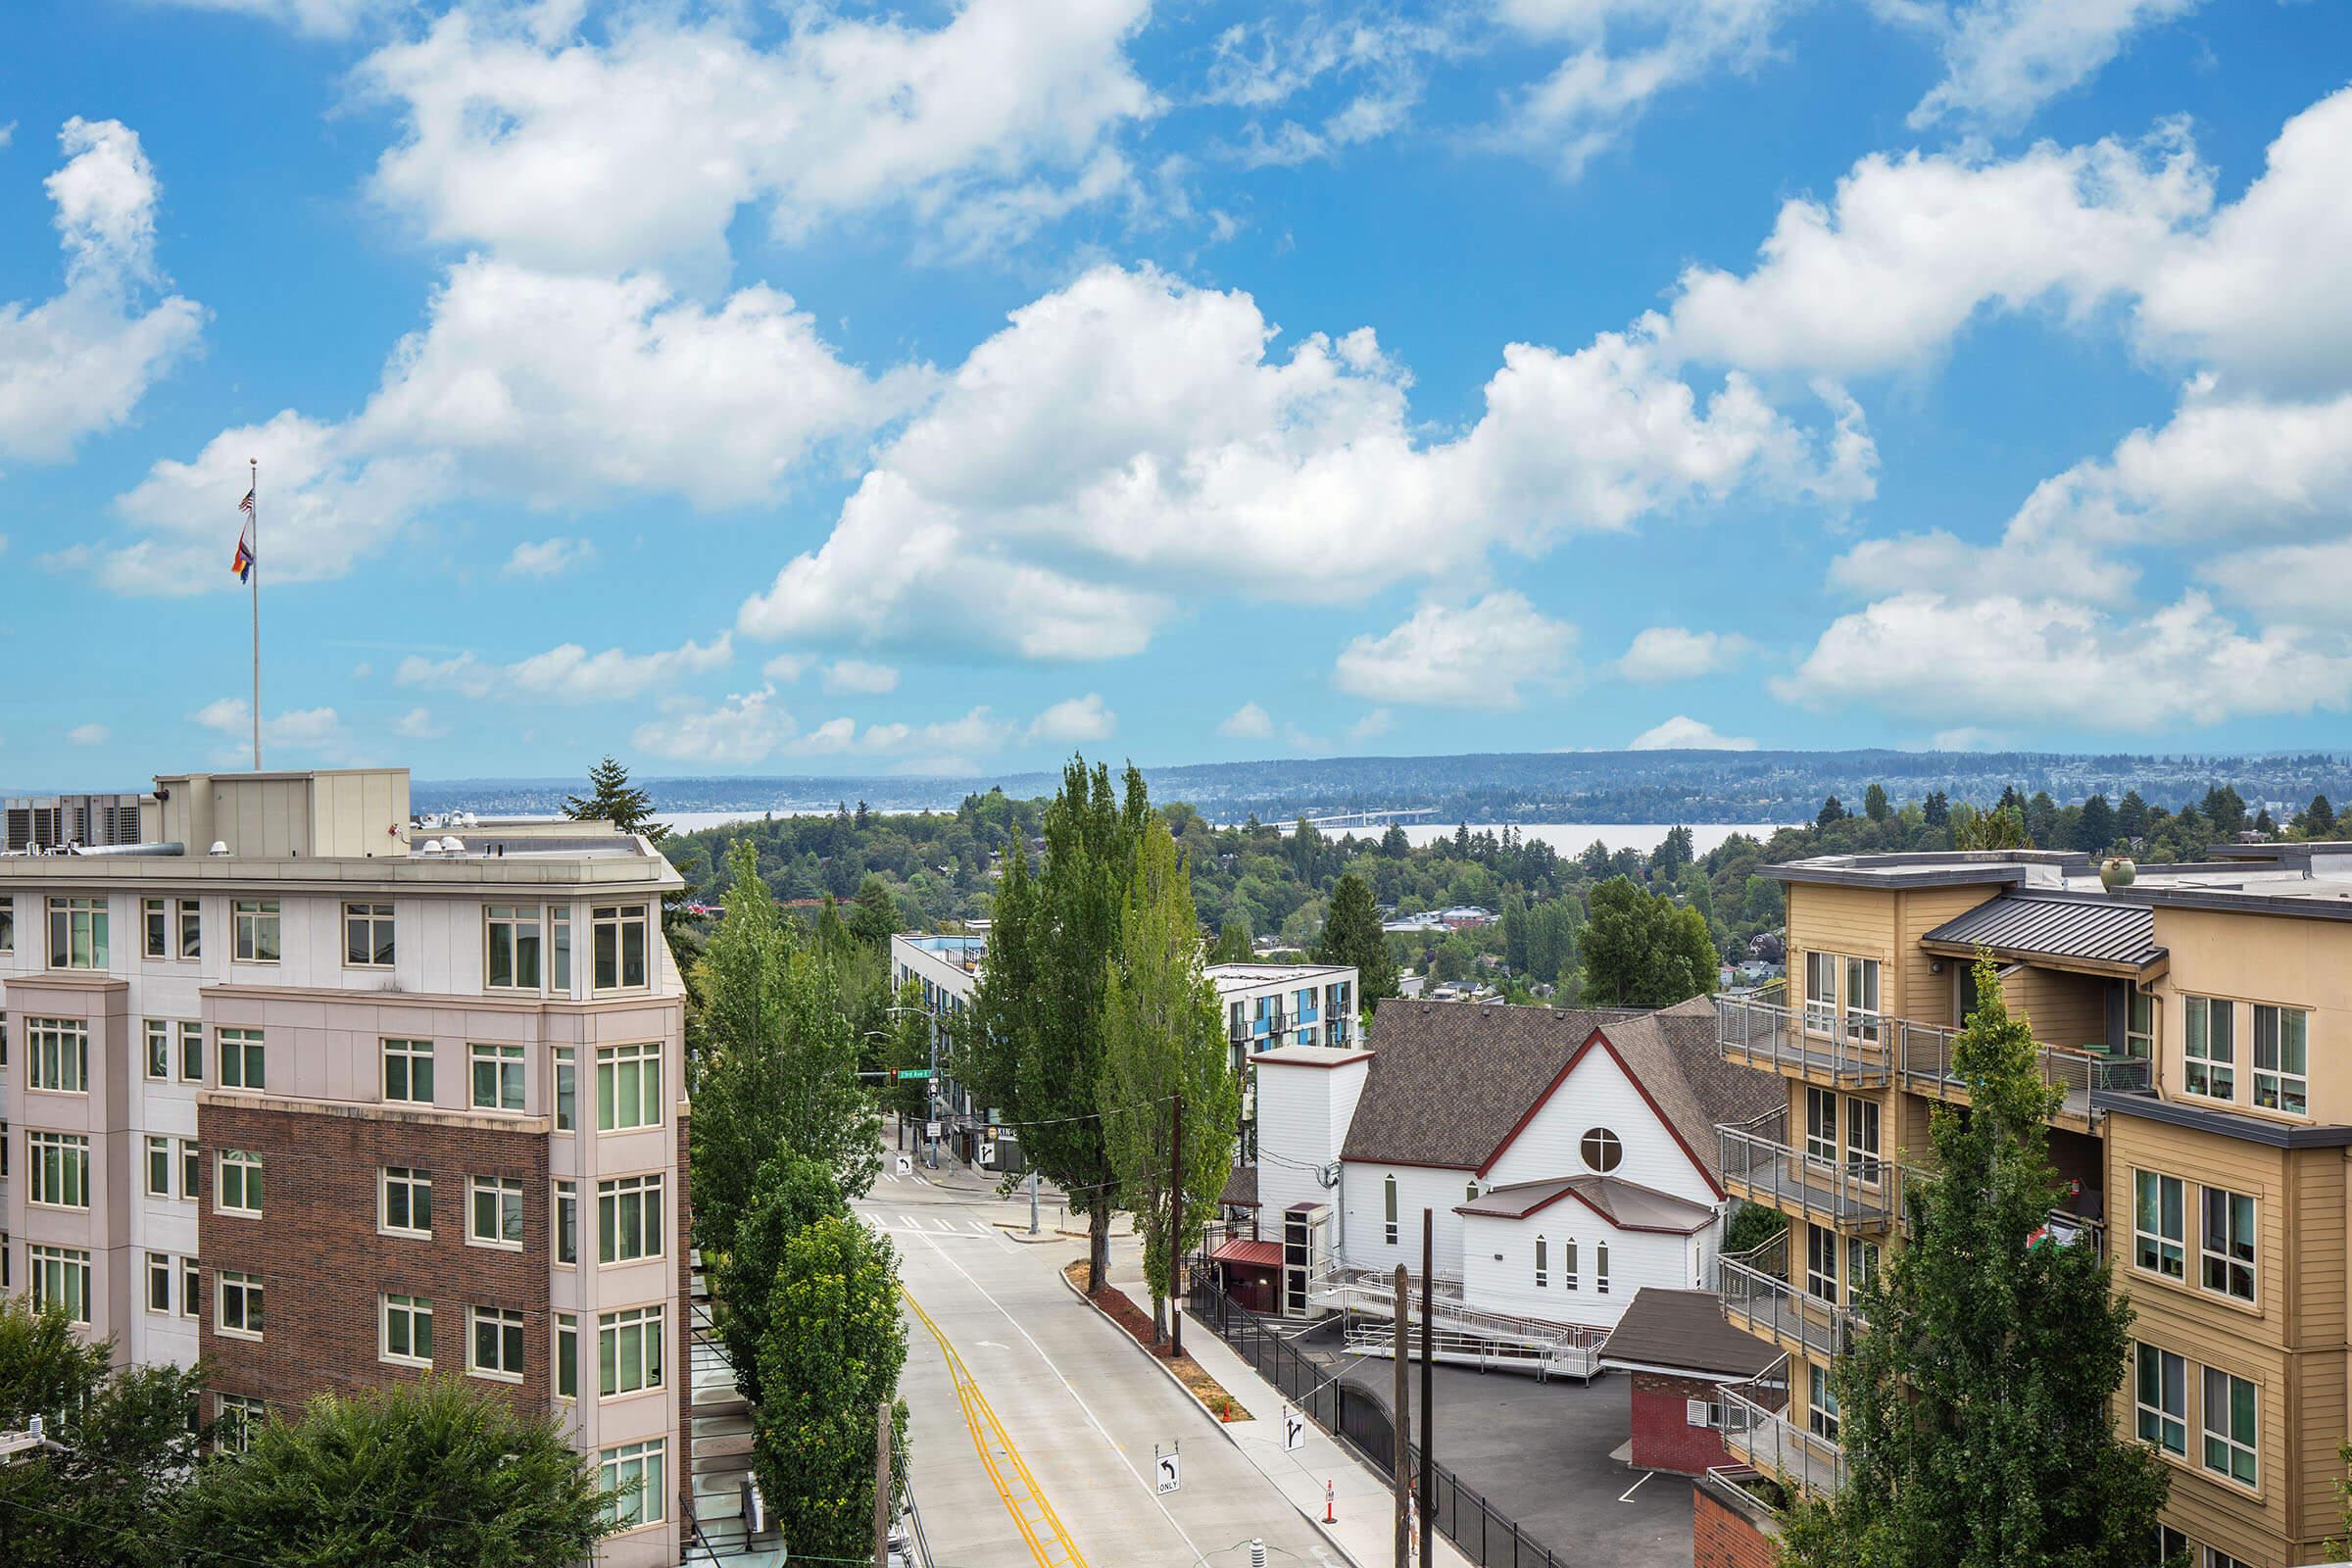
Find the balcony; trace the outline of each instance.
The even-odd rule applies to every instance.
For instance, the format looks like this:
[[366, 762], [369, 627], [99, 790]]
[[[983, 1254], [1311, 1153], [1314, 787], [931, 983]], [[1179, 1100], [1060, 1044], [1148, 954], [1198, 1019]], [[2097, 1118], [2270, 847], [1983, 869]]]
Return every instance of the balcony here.
[[1883, 1087], [1891, 1080], [1894, 1064], [1886, 1037], [1889, 1027], [1874, 1016], [1850, 1015], [1843, 1029], [1832, 1014], [1745, 997], [1718, 996], [1716, 1001], [1719, 1051], [1723, 1058], [1766, 1070], [1825, 1079], [1849, 1088]]
[[1773, 1403], [1787, 1407], [1788, 1365], [1786, 1357], [1745, 1385], [1725, 1385], [1718, 1394], [1717, 1411], [1727, 1451], [1736, 1459], [1782, 1481], [1787, 1486], [1818, 1496], [1840, 1492], [1844, 1482], [1843, 1452], [1837, 1442], [1817, 1435], [1788, 1418]]
[[1862, 1233], [1885, 1231], [1900, 1211], [1900, 1168], [1891, 1160], [1877, 1158], [1833, 1159], [1799, 1152], [1786, 1144], [1788, 1112], [1784, 1106], [1744, 1123], [1720, 1125], [1717, 1130], [1724, 1185], [1733, 1195], [1846, 1231]]
[[[2144, 1059], [2113, 1056], [2091, 1051], [2043, 1045], [2037, 1049], [2036, 1057], [2042, 1081], [2062, 1094], [2058, 1116], [2089, 1129], [2097, 1117], [2090, 1099], [2094, 1090], [2145, 1094], [2152, 1091], [2152, 1063]], [[1954, 1066], [1953, 1058], [1958, 1030], [1898, 1020], [1891, 1026], [1897, 1037], [1897, 1077], [1905, 1092], [1961, 1103], [1969, 1102], [1969, 1090]]]
[[1785, 1232], [1764, 1245], [1741, 1253], [1725, 1254], [1718, 1259], [1718, 1291], [1726, 1320], [1740, 1328], [1819, 1360], [1843, 1354], [1860, 1325], [1854, 1312], [1806, 1293], [1787, 1279], [1787, 1236]]

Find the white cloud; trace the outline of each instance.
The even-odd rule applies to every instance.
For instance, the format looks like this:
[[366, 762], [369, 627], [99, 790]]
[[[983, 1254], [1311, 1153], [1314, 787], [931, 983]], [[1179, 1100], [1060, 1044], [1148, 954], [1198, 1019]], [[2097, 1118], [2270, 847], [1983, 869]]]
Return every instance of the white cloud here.
[[635, 728], [632, 739], [639, 749], [665, 757], [714, 765], [747, 766], [766, 760], [795, 733], [793, 717], [774, 703], [774, 687], [768, 686], [755, 692], [730, 695], [715, 709], [687, 704]]
[[1250, 739], [1270, 738], [1274, 731], [1273, 721], [1265, 710], [1255, 702], [1246, 702], [1218, 724], [1218, 734], [1232, 738]]
[[155, 214], [161, 188], [136, 133], [117, 121], [67, 120], [58, 139], [67, 162], [45, 181], [65, 258], [64, 291], [36, 305], [0, 301], [0, 455], [42, 461], [64, 460], [80, 437], [124, 423], [149, 387], [195, 348], [207, 313], [177, 294], [147, 302], [167, 285], [154, 255]]
[[2222, 555], [2199, 565], [2198, 574], [2236, 602], [2266, 615], [2318, 628], [2341, 629], [2346, 606], [2352, 603], [2352, 537], [2337, 537], [2315, 543], [2284, 544]]
[[570, 705], [627, 700], [689, 675], [724, 668], [732, 658], [731, 637], [724, 633], [707, 645], [689, 640], [673, 650], [632, 656], [617, 647], [592, 654], [577, 644], [564, 644], [502, 666], [485, 663], [469, 651], [436, 662], [413, 655], [404, 659], [393, 676], [398, 685], [452, 691], [469, 697], [534, 697]]
[[1390, 732], [1394, 724], [1392, 712], [1387, 709], [1378, 707], [1368, 711], [1350, 727], [1348, 733], [1351, 740], [1360, 742], [1380, 737]]
[[811, 656], [790, 652], [782, 652], [771, 657], [762, 664], [762, 674], [773, 682], [788, 684], [795, 682], [814, 661]]
[[1001, 750], [1012, 735], [1015, 726], [995, 716], [991, 709], [982, 705], [954, 719], [918, 725], [902, 722], [870, 724], [860, 730], [853, 719], [844, 716], [825, 721], [790, 744], [789, 751], [802, 756], [861, 755], [912, 759], [922, 771], [943, 772], [965, 771], [964, 758], [972, 753], [986, 754]]
[[1496, 9], [1505, 24], [1539, 40], [1565, 40], [1573, 50], [1551, 74], [1515, 102], [1505, 135], [1573, 178], [1592, 158], [1617, 141], [1657, 96], [1722, 70], [1748, 71], [1770, 56], [1773, 26], [1792, 6], [1789, 0], [1499, 0]]
[[1952, 119], [2009, 130], [2026, 122], [2043, 104], [2087, 80], [2119, 55], [2132, 34], [2194, 11], [2200, 0], [1976, 0], [1936, 19], [1942, 31], [1946, 75], [1910, 114], [1909, 122], [1917, 128]]
[[447, 733], [445, 727], [436, 724], [426, 707], [418, 706], [396, 718], [391, 725], [394, 734], [404, 739], [428, 740], [440, 738]]
[[240, 15], [281, 25], [301, 34], [324, 38], [344, 38], [353, 33], [361, 24], [389, 13], [395, 0], [163, 0], [170, 4], [189, 9]]
[[1425, 603], [1405, 621], [1382, 636], [1358, 635], [1340, 653], [1335, 668], [1335, 684], [1343, 691], [1380, 701], [1499, 710], [1519, 707], [1521, 682], [1556, 687], [1570, 678], [1577, 632], [1570, 624], [1544, 616], [1522, 594], [1499, 590], [1466, 606]]
[[1241, 109], [1253, 117], [1286, 105], [1323, 82], [1348, 84], [1345, 101], [1319, 116], [1284, 117], [1270, 129], [1255, 117], [1230, 155], [1247, 166], [1295, 165], [1328, 157], [1348, 146], [1386, 136], [1401, 126], [1423, 94], [1425, 61], [1455, 47], [1448, 25], [1364, 12], [1336, 17], [1314, 12], [1279, 26], [1271, 19], [1231, 24], [1216, 38], [1201, 102]]
[[1677, 626], [1655, 626], [1639, 631], [1614, 667], [1626, 679], [1647, 683], [1687, 680], [1726, 669], [1753, 651], [1753, 642], [1740, 633], [1696, 632]]
[[[333, 707], [322, 707], [265, 715], [262, 725], [264, 761], [274, 765], [289, 751], [302, 758], [333, 762], [352, 760], [350, 738]], [[217, 761], [252, 766], [252, 710], [243, 698], [221, 698], [189, 714], [190, 721], [236, 743], [214, 754]]]
[[1756, 749], [1756, 740], [1745, 737], [1727, 737], [1716, 732], [1709, 724], [1678, 713], [1628, 742], [1629, 751], [1681, 750], [1749, 751]]
[[1108, 738], [1115, 732], [1116, 716], [1099, 694], [1090, 693], [1049, 706], [1033, 720], [1027, 731], [1027, 739], [1069, 744], [1101, 741]]
[[514, 577], [554, 577], [585, 565], [597, 557], [596, 546], [588, 539], [558, 536], [539, 541], [527, 541], [516, 544], [501, 570], [503, 575]]
[[1992, 752], [2007, 749], [2007, 740], [2005, 735], [1977, 726], [1961, 726], [1937, 731], [1932, 738], [1930, 749], [1938, 752]]
[[1605, 334], [1575, 354], [1514, 343], [1487, 387], [1484, 416], [1455, 438], [1420, 445], [1404, 399], [1408, 378], [1366, 330], [1301, 339], [1282, 358], [1268, 353], [1275, 329], [1247, 294], [1199, 289], [1158, 271], [1100, 268], [1019, 311], [954, 372], [937, 402], [883, 447], [822, 546], [792, 561], [738, 612], [738, 629], [761, 639], [959, 643], [1040, 659], [1104, 658], [1139, 652], [1186, 590], [1228, 596], [1236, 583], [1277, 585], [1283, 597], [1347, 603], [1386, 584], [1472, 568], [1497, 543], [1531, 555], [1570, 531], [1627, 528], [1646, 516], [1746, 489], [1842, 504], [1871, 494], [1874, 455], [1849, 399], [1835, 401], [1827, 455], [1737, 373], [1703, 401], [1641, 337]]
[[83, 747], [102, 745], [110, 738], [110, 731], [106, 725], [96, 722], [86, 722], [68, 730], [67, 738], [71, 744]]
[[1155, 98], [1128, 64], [1124, 45], [1145, 21], [1148, 0], [965, 0], [935, 29], [807, 7], [790, 12], [785, 38], [764, 48], [718, 19], [691, 24], [659, 8], [620, 13], [592, 41], [568, 27], [514, 28], [497, 15], [460, 8], [439, 19], [419, 37], [380, 49], [359, 68], [362, 83], [396, 106], [405, 134], [379, 161], [371, 185], [378, 200], [407, 215], [437, 244], [486, 244], [524, 266], [608, 272], [679, 261], [710, 277], [726, 262], [726, 232], [742, 208], [760, 209], [787, 239], [842, 215], [897, 207], [933, 222], [961, 219], [968, 234], [1019, 232], [1023, 214], [1089, 180], [1105, 195], [1119, 129], [1155, 112]]
[[891, 665], [856, 660], [844, 659], [832, 662], [823, 672], [823, 686], [828, 692], [872, 695], [883, 695], [894, 691], [899, 683], [900, 671]]
[[1771, 682], [1776, 696], [1812, 705], [1855, 701], [1914, 719], [2052, 724], [2091, 733], [2149, 732], [2182, 724], [2207, 725], [2248, 715], [2308, 713], [2316, 709], [2342, 710], [2352, 699], [2352, 659], [2336, 638], [2319, 639], [2277, 625], [2248, 635], [2219, 613], [2205, 593], [2192, 591], [2138, 620], [2122, 618], [2068, 601], [2001, 595], [1965, 602], [1919, 591], [1885, 600], [1835, 620], [1794, 674]]

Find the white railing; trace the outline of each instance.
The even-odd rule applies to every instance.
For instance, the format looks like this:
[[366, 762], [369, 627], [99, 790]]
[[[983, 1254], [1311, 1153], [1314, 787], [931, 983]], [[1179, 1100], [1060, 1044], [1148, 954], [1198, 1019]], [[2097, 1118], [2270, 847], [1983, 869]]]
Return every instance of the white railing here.
[[[1598, 1371], [1599, 1343], [1542, 1345], [1508, 1343], [1446, 1328], [1432, 1328], [1432, 1360], [1442, 1363], [1475, 1366], [1481, 1370], [1496, 1369], [1530, 1371], [1541, 1377], [1563, 1374], [1590, 1381]], [[1387, 1358], [1395, 1354], [1393, 1327], [1366, 1327], [1348, 1329], [1344, 1342], [1348, 1353]], [[1420, 1343], [1418, 1325], [1408, 1325], [1406, 1352], [1408, 1360], [1419, 1357]]]
[[[2094, 1090], [2144, 1094], [2152, 1087], [2151, 1063], [2142, 1059], [2111, 1056], [2081, 1049], [2043, 1045], [2037, 1048], [2036, 1060], [2043, 1083], [2062, 1092], [2061, 1113], [2090, 1119], [2093, 1114], [2090, 1098]], [[1968, 1098], [1968, 1085], [1953, 1063], [1959, 1030], [1905, 1021], [1899, 1023], [1898, 1072], [1905, 1091], [1963, 1102]]]
[[[1841, 1491], [1845, 1480], [1841, 1446], [1793, 1422], [1783, 1412], [1790, 1398], [1786, 1355], [1745, 1385], [1724, 1385], [1718, 1392], [1716, 1409], [1727, 1450], [1735, 1457], [1809, 1494], [1827, 1495]], [[1779, 1400], [1778, 1408], [1752, 1396]]]
[[1891, 1054], [1886, 1038], [1892, 1026], [1876, 1015], [1853, 1015], [1857, 1026], [1840, 1030], [1833, 1016], [1820, 1028], [1812, 1014], [1782, 1004], [1749, 997], [1725, 995], [1716, 997], [1719, 1053], [1724, 1058], [1770, 1070], [1785, 1070], [1828, 1076], [1855, 1086], [1875, 1086], [1886, 1084], [1892, 1076]]
[[1860, 1323], [1854, 1312], [1802, 1291], [1784, 1277], [1787, 1272], [1787, 1236], [1785, 1232], [1747, 1252], [1722, 1255], [1718, 1259], [1718, 1293], [1727, 1320], [1749, 1331], [1798, 1345], [1819, 1358], [1844, 1354]]
[[1744, 1123], [1718, 1125], [1719, 1157], [1725, 1183], [1745, 1189], [1741, 1195], [1782, 1210], [1798, 1212], [1853, 1229], [1884, 1228], [1900, 1209], [1900, 1169], [1893, 1160], [1867, 1156], [1837, 1160], [1796, 1152], [1786, 1143], [1788, 1112], [1784, 1106]]
[[[1595, 1349], [1606, 1337], [1606, 1329], [1470, 1307], [1463, 1303], [1461, 1282], [1440, 1274], [1435, 1280], [1433, 1314], [1438, 1328], [1459, 1332], [1499, 1344], [1511, 1344], [1553, 1350]], [[1396, 1308], [1393, 1275], [1382, 1275], [1375, 1271], [1335, 1268], [1309, 1281], [1309, 1299], [1313, 1304], [1395, 1320]], [[1417, 1320], [1420, 1294], [1417, 1282], [1409, 1286], [1411, 1311]]]

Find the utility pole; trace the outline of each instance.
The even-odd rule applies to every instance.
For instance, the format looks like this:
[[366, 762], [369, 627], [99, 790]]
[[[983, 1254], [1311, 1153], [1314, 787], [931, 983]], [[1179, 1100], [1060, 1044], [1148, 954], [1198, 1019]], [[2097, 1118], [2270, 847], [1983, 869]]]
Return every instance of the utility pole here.
[[893, 1428], [891, 1402], [883, 1399], [877, 1405], [877, 1443], [874, 1519], [874, 1568], [890, 1568], [888, 1541], [892, 1496], [892, 1447]]
[[1182, 1315], [1180, 1302], [1183, 1262], [1181, 1251], [1183, 1200], [1184, 1196], [1183, 1095], [1180, 1089], [1174, 1094], [1172, 1111], [1172, 1181], [1168, 1245], [1169, 1268], [1169, 1305], [1173, 1359], [1182, 1356]]
[[1423, 1212], [1423, 1279], [1420, 1329], [1422, 1451], [1420, 1481], [1420, 1568], [1434, 1568], [1434, 1545], [1436, 1530], [1434, 1472], [1434, 1210], [1425, 1206]]
[[1030, 1205], [1029, 1235], [1033, 1237], [1040, 1235], [1039, 1195], [1039, 1174], [1034, 1164], [1030, 1169], [1028, 1182]]
[[1410, 1420], [1407, 1349], [1408, 1346], [1408, 1320], [1411, 1314], [1410, 1278], [1407, 1267], [1400, 1262], [1395, 1268], [1394, 1375], [1394, 1478], [1395, 1502], [1394, 1568], [1412, 1568], [1410, 1549]]

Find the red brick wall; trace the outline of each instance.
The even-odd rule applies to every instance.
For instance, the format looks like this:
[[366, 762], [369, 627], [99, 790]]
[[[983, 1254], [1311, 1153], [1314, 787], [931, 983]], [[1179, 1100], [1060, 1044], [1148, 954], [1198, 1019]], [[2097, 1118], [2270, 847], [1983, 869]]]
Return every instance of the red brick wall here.
[[1776, 1568], [1779, 1559], [1776, 1545], [1751, 1520], [1718, 1500], [1702, 1486], [1693, 1489], [1693, 1568]]
[[1632, 1462], [1636, 1467], [1694, 1475], [1731, 1462], [1719, 1433], [1713, 1427], [1689, 1425], [1687, 1400], [1712, 1397], [1715, 1387], [1710, 1383], [1646, 1372], [1634, 1372], [1631, 1392]]
[[[553, 1325], [550, 1317], [548, 1140], [544, 1131], [453, 1125], [414, 1116], [341, 1113], [294, 1107], [260, 1109], [199, 1102], [198, 1131], [204, 1161], [200, 1253], [204, 1293], [200, 1350], [216, 1366], [215, 1389], [293, 1406], [321, 1391], [349, 1392], [416, 1378], [421, 1369], [384, 1363], [378, 1356], [378, 1293], [412, 1294], [434, 1301], [434, 1370], [464, 1372], [467, 1361], [467, 1306], [520, 1310], [526, 1324], [523, 1381], [476, 1380], [528, 1411], [545, 1412], [552, 1404]], [[518, 1178], [524, 1193], [523, 1246], [519, 1251], [466, 1245], [466, 1182], [467, 1176]], [[434, 1230], [429, 1240], [377, 1234], [377, 1172], [388, 1163], [431, 1170]], [[264, 1161], [265, 1207], [259, 1219], [218, 1214], [212, 1209], [217, 1152], [229, 1147], [258, 1152]], [[213, 1300], [217, 1269], [258, 1273], [265, 1287], [266, 1329], [260, 1342], [218, 1334]]]

